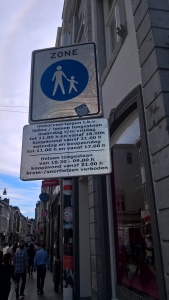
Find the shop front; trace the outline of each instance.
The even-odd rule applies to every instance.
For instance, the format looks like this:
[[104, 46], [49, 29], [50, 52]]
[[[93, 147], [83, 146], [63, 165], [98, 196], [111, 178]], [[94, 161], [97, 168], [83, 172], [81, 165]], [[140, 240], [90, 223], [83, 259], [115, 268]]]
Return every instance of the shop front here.
[[112, 159], [112, 198], [114, 226], [116, 267], [117, 293], [118, 299], [123, 299], [127, 300], [132, 299], [142, 300], [149, 299], [153, 300], [162, 299], [159, 295], [159, 287], [161, 284], [158, 278], [160, 268], [162, 268], [160, 261], [158, 245], [158, 230], [154, 205], [154, 199], [152, 199], [150, 191], [151, 187], [148, 165], [144, 158], [146, 157], [145, 136], [142, 132], [143, 126], [137, 102], [141, 100], [140, 88], [138, 87], [130, 93], [118, 107], [112, 113], [110, 119], [114, 121], [110, 124]]

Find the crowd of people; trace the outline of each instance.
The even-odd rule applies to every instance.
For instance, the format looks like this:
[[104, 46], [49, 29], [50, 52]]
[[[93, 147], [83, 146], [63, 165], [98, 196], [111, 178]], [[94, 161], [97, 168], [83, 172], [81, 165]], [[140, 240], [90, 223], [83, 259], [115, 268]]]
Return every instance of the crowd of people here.
[[42, 295], [45, 292], [43, 291], [46, 273], [46, 267], [48, 264], [48, 254], [43, 243], [41, 245], [30, 242], [29, 245], [22, 240], [13, 245], [9, 244], [6, 250], [6, 253], [3, 253], [3, 250], [0, 250], [0, 300], [8, 300], [10, 292], [11, 286], [11, 279], [13, 280], [15, 287], [16, 299], [19, 299], [19, 296], [25, 297], [24, 291], [25, 289], [27, 275], [32, 278], [33, 272], [37, 271], [37, 293]]

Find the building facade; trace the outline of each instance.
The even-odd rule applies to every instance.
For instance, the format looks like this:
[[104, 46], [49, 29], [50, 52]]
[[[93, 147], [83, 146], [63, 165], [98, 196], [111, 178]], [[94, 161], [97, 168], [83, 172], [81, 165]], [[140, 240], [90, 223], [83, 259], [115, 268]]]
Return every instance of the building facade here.
[[9, 205], [9, 199], [5, 198], [6, 199], [0, 200], [0, 236], [1, 238], [0, 243], [3, 244], [3, 243], [8, 241], [8, 238], [10, 234], [10, 229], [9, 225], [10, 223], [10, 219], [11, 209]]
[[15, 206], [10, 206], [11, 210], [9, 225], [9, 234], [10, 232], [9, 238], [9, 240], [13, 245], [14, 243], [19, 241], [19, 231], [20, 215], [20, 211], [19, 207]]
[[28, 217], [23, 216], [21, 212], [20, 211], [19, 207], [10, 205], [10, 199], [6, 198], [2, 199], [4, 200], [0, 199], [0, 244], [3, 245], [7, 243], [13, 244], [19, 241], [19, 239], [23, 239], [26, 243], [26, 238], [27, 236], [27, 241], [31, 242], [31, 239], [34, 239], [34, 235], [35, 231], [34, 227], [34, 219], [28, 219]]
[[74, 229], [75, 236], [74, 247], [75, 263], [74, 278], [75, 290], [74, 299], [128, 299], [137, 299], [141, 300], [150, 299], [169, 299], [169, 279], [168, 275], [169, 255], [168, 215], [169, 209], [168, 195], [169, 187], [169, 170], [168, 166], [169, 156], [169, 135], [168, 124], [169, 100], [169, 0], [103, 0], [64, 0], [62, 27], [57, 30], [56, 48], [65, 44], [63, 37], [67, 36], [70, 44], [84, 43], [93, 41], [96, 43], [99, 81], [103, 105], [103, 116], [109, 120], [112, 161], [112, 174], [105, 176], [92, 176], [72, 180], [74, 184], [73, 202], [76, 209]]

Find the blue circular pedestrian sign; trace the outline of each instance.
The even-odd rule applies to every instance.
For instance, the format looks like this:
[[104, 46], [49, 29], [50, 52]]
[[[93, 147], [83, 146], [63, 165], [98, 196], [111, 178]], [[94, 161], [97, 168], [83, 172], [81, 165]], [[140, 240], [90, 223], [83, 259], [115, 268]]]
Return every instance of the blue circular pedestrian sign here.
[[39, 199], [44, 202], [45, 202], [49, 201], [49, 194], [45, 193], [41, 193], [39, 196]]
[[42, 75], [40, 83], [43, 93], [49, 98], [53, 100], [62, 101], [70, 100], [76, 97], [83, 92], [83, 91], [86, 87], [88, 83], [89, 78], [88, 71], [85, 66], [81, 63], [75, 60], [62, 60], [55, 63], [54, 63], [47, 68]]

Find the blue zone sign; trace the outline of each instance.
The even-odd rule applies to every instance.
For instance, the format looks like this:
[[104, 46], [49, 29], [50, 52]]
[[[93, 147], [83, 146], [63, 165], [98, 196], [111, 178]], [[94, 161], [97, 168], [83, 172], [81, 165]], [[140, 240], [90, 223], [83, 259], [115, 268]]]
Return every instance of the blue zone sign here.
[[102, 116], [101, 106], [100, 104], [97, 71], [95, 43], [87, 43], [85, 44], [73, 45], [65, 47], [36, 50], [32, 53], [31, 83], [30, 94], [29, 123], [47, 122], [61, 120], [68, 120], [72, 118], [76, 119], [85, 117], [89, 118], [95, 116]]
[[40, 84], [43, 92], [47, 97], [53, 100], [60, 101], [64, 101], [69, 100], [76, 97], [83, 92], [84, 88], [85, 89], [88, 82], [89, 78], [88, 72], [85, 66], [81, 63], [75, 60], [62, 60], [58, 62], [53, 64], [46, 69], [42, 75]]
[[39, 199], [44, 202], [45, 202], [49, 201], [49, 194], [45, 193], [41, 193], [39, 196]]

